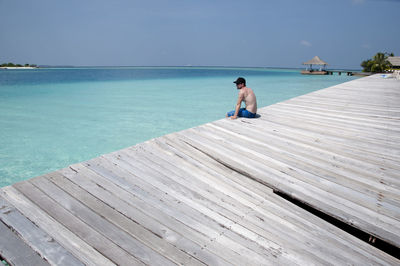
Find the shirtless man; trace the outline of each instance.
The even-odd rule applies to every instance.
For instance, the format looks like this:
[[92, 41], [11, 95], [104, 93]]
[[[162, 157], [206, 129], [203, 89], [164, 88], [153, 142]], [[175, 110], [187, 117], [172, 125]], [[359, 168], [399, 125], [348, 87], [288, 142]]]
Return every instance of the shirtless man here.
[[[254, 118], [256, 117], [257, 107], [256, 97], [252, 89], [246, 87], [246, 82], [244, 78], [240, 77], [237, 80], [232, 83], [236, 83], [237, 89], [241, 91], [239, 91], [238, 99], [235, 110], [227, 113], [226, 117], [231, 117], [231, 119], [235, 119], [238, 117]], [[245, 108], [240, 108], [241, 106], [241, 102], [244, 101], [245, 103]]]

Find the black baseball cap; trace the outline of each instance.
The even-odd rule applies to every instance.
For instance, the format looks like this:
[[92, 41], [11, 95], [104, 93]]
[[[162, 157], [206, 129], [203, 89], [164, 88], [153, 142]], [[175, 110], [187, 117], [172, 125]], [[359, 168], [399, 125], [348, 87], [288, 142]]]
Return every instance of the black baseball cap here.
[[243, 84], [241, 83], [245, 84], [246, 82], [246, 80], [244, 78], [240, 77], [238, 77], [236, 81], [232, 82], [238, 84]]

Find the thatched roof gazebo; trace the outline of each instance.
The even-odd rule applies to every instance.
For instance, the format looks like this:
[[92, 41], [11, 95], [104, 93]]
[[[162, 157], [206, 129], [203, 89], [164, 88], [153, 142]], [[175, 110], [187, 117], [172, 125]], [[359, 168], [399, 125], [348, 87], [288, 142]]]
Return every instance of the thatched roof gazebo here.
[[[321, 75], [327, 74], [327, 71], [325, 69], [326, 65], [328, 65], [329, 64], [322, 60], [317, 56], [314, 57], [308, 61], [303, 63], [303, 65], [308, 65], [309, 67], [305, 68], [307, 69], [301, 72], [303, 74], [317, 74]], [[319, 70], [314, 70], [312, 69], [312, 65], [318, 65], [320, 66]]]
[[305, 65], [328, 65], [325, 61], [321, 60], [318, 56], [316, 56], [314, 57], [310, 60], [306, 62], [302, 63]]

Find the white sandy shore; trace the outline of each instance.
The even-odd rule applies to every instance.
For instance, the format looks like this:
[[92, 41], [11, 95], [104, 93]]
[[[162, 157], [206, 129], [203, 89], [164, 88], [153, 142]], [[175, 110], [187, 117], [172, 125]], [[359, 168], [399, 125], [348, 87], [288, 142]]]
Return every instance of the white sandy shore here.
[[35, 69], [39, 67], [37, 67], [0, 67], [0, 69]]

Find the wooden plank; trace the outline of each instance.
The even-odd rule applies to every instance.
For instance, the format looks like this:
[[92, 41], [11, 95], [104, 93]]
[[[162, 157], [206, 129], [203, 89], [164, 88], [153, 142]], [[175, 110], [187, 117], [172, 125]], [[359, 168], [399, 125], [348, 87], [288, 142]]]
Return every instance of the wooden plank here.
[[313, 95], [309, 94], [304, 97], [305, 99], [319, 103], [323, 103], [328, 102], [326, 103], [343, 104], [349, 104], [350, 107], [359, 107], [369, 109], [375, 109], [397, 113], [400, 109], [395, 107], [395, 103], [390, 106], [386, 104], [381, 102], [373, 104], [365, 102], [361, 103], [362, 99], [359, 99], [351, 101], [351, 100], [344, 98], [339, 98], [331, 96], [325, 95]]
[[[352, 253], [348, 253], [350, 254], [348, 255], [350, 259], [353, 258], [358, 257], [353, 253], [355, 252], [350, 252]], [[270, 228], [271, 224], [271, 221], [268, 221], [268, 225]], [[281, 220], [280, 224], [282, 227], [282, 222], [284, 223], [284, 221], [282, 221]], [[342, 251], [342, 255], [343, 257], [343, 253]], [[297, 233], [297, 230], [296, 231]]]
[[[351, 260], [352, 258], [356, 258], [358, 256], [353, 252], [355, 251], [351, 251], [348, 255], [348, 259]], [[282, 227], [284, 227], [284, 224], [287, 222], [284, 220], [276, 220], [278, 221], [277, 223]], [[249, 213], [248, 215], [255, 215], [255, 217], [262, 219], [260, 216], [263, 217], [263, 215], [258, 213], [254, 214]], [[315, 231], [315, 229], [314, 227], [310, 228], [307, 227], [305, 232], [310, 233], [308, 232]], [[272, 220], [270, 218], [267, 223], [270, 228]], [[299, 231], [303, 229], [297, 228], [294, 233], [299, 234]], [[324, 242], [326, 245], [327, 241], [333, 241], [330, 239], [324, 239]], [[335, 243], [335, 246], [339, 245], [337, 244], [339, 243]], [[287, 228], [285, 229], [291, 231], [289, 230], [291, 229]], [[321, 239], [321, 237], [319, 234], [319, 239]], [[261, 212], [265, 214], [265, 209], [264, 212]], [[344, 256], [343, 253], [342, 251], [342, 256]], [[301, 225], [299, 225], [303, 227], [305, 226]], [[264, 219], [266, 219], [265, 216]], [[280, 235], [281, 237], [283, 236], [281, 235]], [[300, 244], [300, 242], [297, 243]], [[331, 249], [330, 249], [331, 251], [333, 250]], [[292, 235], [294, 238], [293, 234]], [[307, 241], [309, 241], [308, 239]]]
[[[162, 154], [163, 150], [159, 149], [160, 146], [146, 145], [146, 152], [141, 152], [125, 153], [136, 162], [137, 162], [139, 167], [142, 165], [148, 166], [153, 173], [157, 173], [165, 177], [175, 177], [170, 181], [166, 179], [167, 182], [175, 182], [183, 186], [188, 189], [195, 189], [198, 193], [202, 192], [204, 196], [222, 206], [225, 206], [224, 202], [239, 201], [245, 203], [248, 207], [252, 207], [260, 203], [261, 201], [248, 196], [239, 189], [236, 189], [232, 186], [228, 186], [216, 179], [214, 181], [212, 176], [200, 170], [192, 164], [185, 162], [181, 156], [185, 156], [171, 146], [169, 150], [174, 152], [174, 154], [169, 156]], [[243, 206], [243, 212], [250, 210]], [[232, 203], [234, 209], [240, 207]], [[227, 209], [231, 208], [228, 203], [226, 207]], [[179, 153], [179, 159], [175, 154]], [[219, 203], [221, 199], [223, 202]]]
[[53, 183], [48, 180], [46, 175], [29, 180], [32, 184], [47, 194], [52, 199], [76, 217], [85, 222], [90, 227], [109, 239], [109, 243], [114, 242], [116, 246], [117, 246], [141, 261], [146, 264], [161, 265], [173, 265], [172, 262], [128, 234], [120, 228], [103, 218], [107, 215], [104, 208], [101, 213], [96, 213], [64, 191]]
[[288, 141], [305, 144], [318, 149], [320, 154], [328, 152], [337, 159], [339, 159], [341, 155], [343, 157], [342, 161], [354, 167], [363, 168], [369, 171], [377, 172], [381, 172], [383, 167], [385, 169], [385, 173], [394, 169], [393, 174], [395, 177], [400, 169], [400, 164], [396, 161], [392, 160], [386, 156], [375, 152], [375, 150], [369, 150], [362, 147], [358, 147], [351, 143], [347, 144], [343, 142], [341, 138], [329, 136], [324, 133], [309, 131], [303, 129], [291, 127], [290, 125], [285, 125], [274, 122], [266, 121], [261, 121], [257, 123], [253, 122], [247, 122], [245, 127], [236, 125], [236, 123], [240, 123], [242, 121], [227, 121], [222, 120], [212, 123], [218, 125], [229, 126], [235, 130], [242, 128], [250, 132], [254, 132], [255, 136], [258, 135], [265, 136], [266, 140], [272, 135], [279, 138], [282, 143], [286, 143]]
[[84, 265], [78, 259], [69, 252], [50, 236], [34, 224], [24, 216], [13, 206], [0, 195], [0, 220], [8, 227], [18, 234], [21, 239], [43, 258], [51, 264], [56, 265]]
[[[349, 102], [349, 101], [358, 105], [377, 106], [385, 106], [386, 103], [388, 108], [399, 109], [395, 97], [399, 94], [393, 94], [385, 95], [393, 89], [389, 87], [392, 87], [394, 83], [392, 84], [385, 83], [385, 84], [382, 83], [377, 86], [380, 86], [382, 90], [380, 93], [372, 90], [354, 90], [355, 83], [345, 89], [341, 86], [339, 87], [330, 87], [329, 89], [325, 90], [316, 91], [304, 96], [308, 98], [311, 97], [318, 97], [318, 99], [325, 99], [329, 101], [336, 102], [342, 101], [345, 102]], [[353, 88], [353, 92], [349, 91]], [[344, 89], [339, 89], [341, 87]], [[398, 84], [396, 84], [398, 88]]]
[[[235, 222], [231, 220], [223, 218], [216, 213], [210, 210], [211, 206], [218, 208], [213, 202], [200, 195], [194, 195], [195, 192], [191, 191], [175, 182], [166, 184], [162, 176], [150, 171], [144, 172], [146, 168], [143, 165], [139, 167], [135, 167], [131, 164], [123, 164], [124, 159], [122, 157], [117, 161], [112, 161], [113, 165], [117, 164], [119, 167], [114, 170], [116, 171], [121, 168], [126, 169], [141, 179], [125, 179], [132, 185], [138, 186], [140, 181], [140, 187], [146, 187], [146, 190], [151, 189], [149, 186], [143, 183], [144, 182], [162, 191], [166, 198], [165, 203], [169, 202], [178, 204], [176, 208], [183, 210], [186, 215], [188, 214], [192, 215], [191, 222], [197, 224], [196, 228], [207, 234], [211, 232], [211, 238], [214, 239], [222, 240], [229, 243], [229, 247], [246, 259], [246, 260], [260, 263], [264, 261], [264, 258], [259, 255], [236, 242], [226, 238], [222, 233], [225, 229]], [[101, 161], [95, 166], [92, 162], [90, 165], [94, 170], [99, 171], [106, 176], [111, 174], [107, 173], [104, 168], [99, 169], [105, 166], [109, 169], [113, 169], [112, 165], [107, 165], [106, 161]], [[201, 200], [205, 205], [200, 204], [196, 200]], [[216, 220], [216, 216], [222, 219]], [[207, 216], [213, 219], [206, 219]], [[154, 195], [158, 195], [156, 191]]]
[[312, 112], [329, 112], [330, 115], [346, 117], [362, 120], [373, 121], [380, 123], [384, 123], [386, 122], [392, 125], [399, 125], [400, 121], [395, 117], [400, 117], [400, 112], [396, 116], [396, 113], [391, 113], [389, 116], [387, 111], [368, 110], [369, 109], [355, 108], [356, 107], [351, 108], [346, 105], [322, 104], [317, 103], [312, 101], [306, 101], [306, 99], [294, 99], [279, 103], [280, 105], [285, 107], [294, 109], [295, 108], [303, 109]]
[[[88, 182], [89, 180], [98, 186], [110, 192], [122, 200], [136, 207], [148, 215], [159, 221], [166, 226], [173, 229], [178, 229], [181, 234], [189, 238], [194, 242], [198, 243], [206, 249], [229, 261], [236, 261], [244, 264], [248, 263], [240, 255], [228, 248], [222, 245], [218, 241], [214, 241], [220, 234], [211, 230], [206, 226], [187, 216], [187, 214], [180, 211], [181, 207], [174, 206], [165, 193], [158, 192], [157, 197], [143, 190], [138, 187], [127, 182], [125, 178], [116, 176], [112, 177], [106, 174], [103, 176], [79, 164], [77, 164], [69, 167], [74, 170], [63, 169], [63, 174], [74, 182], [78, 182], [79, 186], [85, 186], [85, 189], [90, 190], [93, 185]], [[86, 175], [81, 176], [82, 172]], [[182, 204], [177, 201], [176, 204]]]
[[9, 186], [10, 187], [5, 187], [0, 190], [1, 195], [21, 212], [25, 216], [53, 238], [86, 265], [115, 265], [109, 260], [92, 247], [55, 220], [13, 187]]
[[249, 193], [255, 197], [259, 197], [264, 198], [264, 195], [268, 194], [273, 193], [273, 190], [259, 183], [247, 178], [237, 172], [230, 169], [225, 166], [217, 161], [211, 158], [200, 151], [185, 143], [176, 138], [176, 137], [173, 133], [162, 138], [158, 138], [153, 141], [159, 145], [168, 145], [174, 147], [191, 158], [188, 162], [198, 166], [200, 168], [219, 178], [226, 180], [227, 179], [243, 187]]
[[329, 107], [324, 107], [326, 108], [316, 106], [308, 105], [303, 105], [299, 103], [293, 103], [283, 102], [279, 103], [279, 107], [284, 109], [296, 111], [301, 110], [304, 112], [310, 113], [318, 115], [323, 114], [330, 117], [340, 118], [350, 120], [362, 121], [370, 124], [375, 123], [379, 125], [388, 125], [399, 128], [400, 124], [400, 120], [395, 120], [386, 116], [381, 116], [369, 114], [364, 114], [360, 112], [350, 112], [346, 110], [340, 109], [333, 109]]
[[[311, 182], [310, 184], [313, 184], [319, 186], [320, 179], [316, 179], [317, 182], [312, 183], [312, 181], [315, 177], [310, 173], [303, 172], [299, 169], [296, 169], [292, 164], [291, 168], [282, 164], [275, 159], [277, 158], [268, 157], [264, 157], [268, 155], [261, 155], [263, 154], [257, 152], [255, 153], [255, 150], [249, 150], [247, 147], [241, 146], [236, 143], [230, 142], [225, 139], [224, 142], [231, 145], [227, 145], [227, 147], [236, 147], [237, 152], [238, 151], [242, 150], [242, 152], [247, 151], [250, 156], [254, 155], [253, 154], [258, 154], [253, 158], [257, 160], [258, 160], [258, 157], [263, 157], [267, 160], [263, 160], [264, 164], [268, 163], [268, 161], [272, 161], [272, 164], [268, 164], [270, 167], [275, 168], [280, 171], [291, 171], [291, 175], [297, 179], [298, 180], [303, 180], [307, 182]], [[380, 219], [389, 221], [394, 222], [389, 219], [384, 217], [380, 217]], [[205, 134], [210, 138], [209, 134], [210, 135], [209, 131], [205, 131]], [[283, 168], [280, 168], [276, 166], [280, 164], [281, 164]], [[298, 175], [297, 173], [298, 172], [302, 175]], [[304, 177], [302, 176], [306, 177], [308, 178], [302, 178]], [[198, 128], [197, 131], [199, 130]], [[284, 169], [287, 168], [289, 169]]]
[[[392, 188], [388, 186], [384, 186], [379, 183], [381, 176], [374, 176], [376, 182], [371, 182], [371, 185], [363, 184], [361, 175], [342, 171], [343, 176], [336, 173], [340, 169], [335, 165], [331, 166], [332, 171], [328, 171], [330, 164], [326, 162], [318, 163], [318, 158], [307, 159], [308, 154], [296, 155], [297, 151], [286, 151], [285, 148], [279, 147], [276, 148], [272, 146], [273, 142], [271, 139], [267, 144], [254, 140], [254, 136], [245, 138], [241, 135], [235, 134], [231, 131], [221, 130], [216, 127], [209, 126], [205, 126], [198, 129], [208, 136], [216, 138], [223, 138], [228, 143], [234, 143], [244, 146], [267, 156], [270, 156], [277, 160], [288, 165], [294, 169], [300, 169], [308, 172], [317, 175], [317, 182], [313, 182], [311, 178], [309, 182], [317, 186], [322, 185], [328, 188], [330, 192], [340, 195], [345, 198], [357, 202], [362, 206], [366, 207], [393, 218], [400, 219], [400, 188]], [[377, 201], [378, 193], [383, 193], [391, 199], [389, 200], [380, 201], [379, 205], [376, 205]], [[381, 190], [376, 190], [375, 187], [382, 187]]]
[[384, 139], [388, 136], [392, 139], [395, 145], [399, 144], [396, 141], [400, 139], [399, 136], [400, 131], [398, 126], [391, 126], [386, 123], [380, 125], [377, 123], [358, 122], [348, 118], [335, 118], [324, 113], [311, 113], [298, 108], [295, 110], [284, 108], [280, 105], [276, 105], [268, 108], [268, 112], [270, 115], [272, 110], [273, 115], [278, 117], [282, 116], [286, 118], [299, 119], [305, 122], [319, 123], [323, 123], [325, 127], [330, 127], [335, 129], [342, 127], [346, 128], [346, 132], [358, 132], [365, 133], [365, 129], [368, 128], [369, 130], [368, 134], [371, 138], [378, 139]]
[[[218, 123], [213, 123], [209, 125], [224, 129], [245, 136], [249, 136], [249, 138], [256, 139], [265, 144], [269, 144], [271, 142], [276, 143], [283, 149], [293, 148], [305, 154], [310, 157], [317, 157], [325, 160], [337, 166], [350, 171], [360, 173], [363, 177], [371, 179], [369, 176], [379, 174], [389, 185], [399, 186], [400, 182], [397, 177], [398, 170], [394, 164], [390, 164], [387, 162], [382, 166], [382, 159], [372, 154], [370, 156], [366, 155], [360, 155], [361, 152], [355, 152], [351, 150], [347, 152], [345, 147], [341, 146], [338, 142], [329, 142], [321, 135], [305, 135], [300, 132], [294, 132], [287, 129], [272, 124], [267, 127], [263, 128], [248, 126], [244, 127], [240, 127], [228, 121], [218, 121]], [[378, 189], [383, 184], [374, 184]], [[375, 180], [375, 176], [372, 180]]]
[[[282, 103], [275, 104], [268, 107], [269, 110], [276, 109], [280, 109], [284, 110], [288, 112], [295, 112], [299, 110], [303, 111], [305, 115], [310, 116], [319, 117], [324, 114], [326, 118], [332, 119], [332, 121], [349, 122], [355, 125], [361, 125], [369, 127], [376, 127], [381, 129], [385, 129], [384, 126], [386, 125], [390, 127], [388, 129], [398, 131], [399, 123], [400, 121], [395, 119], [394, 120], [392, 115], [390, 120], [386, 113], [383, 117], [382, 115], [363, 114], [362, 112], [358, 111], [348, 112], [344, 105], [340, 110], [336, 109], [332, 109], [328, 107], [324, 108], [321, 107], [319, 108], [311, 104], [310, 106], [293, 103], [281, 102]], [[343, 121], [344, 118], [347, 121]], [[370, 123], [374, 122], [375, 124]]]
[[59, 205], [53, 200], [29, 182], [23, 182], [12, 185], [18, 190], [31, 200], [47, 213], [85, 241], [109, 259], [117, 264], [124, 264], [141, 265], [140, 261], [135, 258], [98, 232], [66, 210]]
[[[204, 143], [204, 140], [201, 142]], [[228, 146], [229, 146], [229, 145], [228, 144]], [[381, 218], [382, 218], [382, 217], [381, 216]]]
[[[272, 212], [291, 224], [296, 224], [300, 223], [304, 225], [310, 234], [314, 234], [318, 240], [325, 242], [328, 237], [337, 241], [337, 245], [342, 246], [343, 250], [347, 250], [351, 254], [355, 255], [356, 264], [359, 264], [363, 261], [368, 264], [374, 264], [378, 263], [383, 264], [388, 264], [392, 265], [398, 263], [398, 260], [384, 252], [376, 249], [363, 241], [350, 235], [333, 225], [313, 215], [311, 215], [301, 208], [289, 202], [284, 200], [276, 194], [272, 194], [267, 201], [264, 201], [258, 208], [262, 211]], [[318, 246], [318, 242], [314, 244]]]
[[[186, 253], [209, 265], [225, 265], [228, 263], [217, 256], [209, 252], [200, 245], [192, 241], [187, 238], [187, 232], [181, 229], [183, 227], [175, 224], [170, 228], [164, 225], [156, 219], [159, 216], [159, 212], [154, 212], [157, 216], [151, 216], [143, 212], [138, 208], [140, 204], [136, 204], [132, 201], [126, 202], [122, 200], [115, 195], [87, 179], [82, 179], [81, 186], [85, 188], [88, 194], [90, 194], [108, 204], [109, 206], [138, 224], [146, 228], [151, 232]], [[77, 185], [71, 179], [79, 183], [79, 178], [76, 174], [73, 178], [69, 179], [63, 175], [61, 178], [50, 177], [50, 180], [66, 189], [72, 186], [77, 188]], [[152, 209], [149, 207], [144, 208], [149, 212]], [[179, 229], [184, 232], [175, 232]], [[163, 216], [161, 220], [167, 220]], [[172, 223], [164, 222], [168, 224]]]
[[[398, 169], [399, 167], [398, 159], [392, 158], [393, 154], [387, 154], [385, 149], [378, 145], [370, 143], [367, 141], [362, 141], [357, 138], [347, 139], [349, 138], [344, 138], [339, 134], [328, 132], [322, 129], [324, 126], [314, 127], [310, 127], [307, 125], [301, 125], [298, 122], [290, 124], [291, 123], [283, 123], [279, 120], [260, 120], [256, 122], [247, 122], [251, 128], [253, 126], [255, 127], [264, 128], [271, 124], [275, 127], [285, 128], [290, 131], [295, 132], [300, 132], [304, 135], [313, 136], [317, 136], [316, 141], [324, 140], [332, 144], [327, 148], [331, 149], [335, 149], [335, 144], [346, 149], [350, 153], [356, 158], [360, 157], [371, 156], [375, 155], [375, 158], [380, 160], [383, 158], [389, 162], [392, 168]], [[358, 155], [354, 153], [361, 151]]]
[[[293, 171], [289, 169], [279, 171], [266, 167], [265, 162], [262, 164], [257, 163], [249, 158], [259, 160], [247, 152], [247, 157], [242, 154], [235, 154], [227, 148], [215, 143], [211, 143], [205, 139], [197, 136], [194, 140], [193, 134], [189, 135], [189, 130], [183, 135], [179, 134], [184, 140], [190, 142], [197, 147], [207, 153], [213, 153], [213, 156], [223, 159], [226, 164], [233, 168], [244, 170], [252, 177], [260, 182], [265, 182], [266, 185], [272, 186], [278, 190], [283, 190], [294, 197], [312, 204], [315, 208], [324, 210], [334, 216], [345, 221], [352, 221], [356, 227], [360, 227], [372, 234], [379, 235], [386, 240], [394, 243], [398, 242], [397, 232], [395, 233], [397, 229], [393, 225], [387, 224], [375, 218], [375, 214], [373, 215], [374, 219], [363, 213], [359, 213], [359, 207], [348, 207], [349, 203], [338, 197], [334, 197], [334, 200], [326, 199], [326, 192], [312, 186], [305, 182], [299, 180], [295, 182], [290, 176]], [[393, 228], [389, 232], [379, 227], [373, 226], [378, 220], [386, 228]], [[339, 211], [336, 207], [338, 202], [344, 204]], [[373, 220], [372, 224], [364, 222], [369, 220]], [[357, 218], [358, 214], [364, 217], [361, 219]], [[317, 195], [323, 200], [317, 200]]]
[[392, 119], [400, 117], [400, 111], [390, 111], [385, 108], [377, 109], [365, 107], [361, 107], [360, 105], [353, 105], [349, 102], [345, 104], [342, 104], [334, 102], [321, 102], [313, 100], [303, 97], [297, 97], [284, 102], [282, 104], [297, 106], [302, 107], [306, 106], [310, 108], [327, 109], [331, 111], [333, 110], [346, 113], [357, 116], [364, 116], [377, 118], [387, 120], [394, 120]]
[[194, 265], [203, 265], [201, 263], [185, 253], [164, 241], [157, 235], [138, 224], [134, 221], [128, 218], [109, 206], [104, 202], [96, 198], [58, 173], [48, 174], [49, 180], [76, 199], [78, 200], [87, 206], [92, 210], [123, 230], [132, 236], [167, 258], [177, 264]]
[[298, 116], [303, 117], [315, 123], [323, 123], [327, 126], [331, 126], [331, 127], [343, 125], [348, 125], [348, 130], [355, 131], [353, 132], [361, 131], [361, 133], [365, 126], [374, 129], [373, 134], [379, 136], [386, 132], [395, 138], [395, 139], [399, 137], [395, 133], [399, 131], [398, 125], [398, 121], [393, 119], [389, 120], [373, 120], [376, 122], [371, 124], [369, 119], [360, 120], [352, 116], [347, 116], [347, 118], [341, 117], [332, 113], [327, 109], [325, 109], [325, 112], [313, 112], [304, 110], [303, 112], [298, 112], [304, 109], [300, 107], [292, 108], [284, 103], [280, 103], [264, 108], [260, 109], [260, 114], [268, 112], [269, 114], [277, 116], [286, 116], [290, 117], [294, 119], [298, 117]]
[[41, 265], [39, 266], [50, 265], [43, 259], [22, 240], [4, 224], [0, 221], [0, 256], [6, 259], [6, 261], [12, 265]]
[[[165, 156], [161, 156], [157, 149], [159, 147], [168, 155], [173, 155], [175, 154], [184, 161], [178, 161], [180, 167], [170, 167], [169, 171], [173, 172], [177, 171], [184, 175], [192, 175], [198, 180], [218, 189], [228, 195], [241, 198], [245, 201], [249, 201], [254, 204], [258, 204], [265, 199], [264, 196], [265, 193], [272, 193], [272, 190], [263, 190], [267, 192], [255, 193], [253, 187], [250, 186], [256, 184], [259, 186], [261, 184], [246, 182], [248, 179], [241, 175], [237, 180], [233, 177], [221, 174], [206, 166], [188, 155], [193, 154], [193, 149], [189, 150], [189, 146], [179, 146], [174, 143], [171, 147], [172, 142], [163, 138], [159, 138], [150, 144], [153, 145], [147, 145], [147, 150], [150, 154], [144, 152], [143, 157], [149, 160], [157, 159], [161, 164], [154, 163], [151, 166], [161, 171], [165, 168], [160, 167], [163, 165], [168, 165], [169, 158]], [[187, 174], [187, 170], [194, 169]], [[233, 174], [237, 172], [229, 171]]]
[[[259, 218], [249, 214], [254, 210], [249, 209], [246, 213], [237, 213], [242, 216], [241, 220], [236, 220], [235, 226], [230, 225], [230, 229], [241, 226], [235, 229], [243, 231], [242, 227], [244, 224], [254, 232], [257, 232], [260, 236], [264, 235], [265, 236], [268, 234], [264, 232], [265, 229], [269, 229], [273, 228], [274, 233], [280, 231], [279, 235], [281, 239], [285, 238], [285, 234], [287, 234], [287, 241], [294, 241], [293, 246], [296, 246], [303, 241], [313, 241], [305, 235], [300, 233], [301, 237], [297, 239], [297, 235], [290, 234], [286, 230], [279, 231], [282, 226], [281, 224], [275, 227], [275, 225], [270, 223], [270, 217], [264, 217], [265, 221], [268, 221], [268, 228], [263, 228], [264, 222], [260, 228], [261, 223]], [[219, 212], [223, 213], [224, 216], [233, 218], [232, 214], [223, 210], [224, 209], [219, 209]], [[236, 206], [236, 209], [239, 209], [240, 204], [237, 203], [233, 206]], [[201, 188], [196, 184], [197, 192]], [[257, 224], [258, 227], [253, 226], [252, 223]], [[331, 250], [335, 248], [333, 245], [329, 250]], [[317, 253], [319, 251], [313, 250], [314, 253]], [[223, 200], [229, 202], [229, 199]], [[178, 165], [178, 163], [174, 163], [174, 165]], [[262, 217], [264, 215], [258, 214]], [[339, 258], [335, 258], [336, 261]], [[191, 178], [192, 182], [194, 180]], [[288, 243], [285, 244], [288, 246]], [[351, 255], [354, 257], [354, 254]], [[299, 235], [298, 231], [297, 232]]]
[[[282, 141], [274, 142], [274, 139], [268, 136], [268, 144], [262, 143], [261, 142], [265, 137], [259, 134], [255, 134], [252, 132], [243, 132], [249, 129], [240, 130], [228, 128], [229, 130], [212, 125], [208, 125], [224, 131], [224, 137], [231, 135], [235, 136], [232, 141], [236, 141], [244, 138], [250, 146], [253, 143], [260, 147], [265, 147], [260, 151], [263, 153], [270, 149], [275, 149], [271, 152], [277, 151], [279, 158], [280, 154], [294, 158], [289, 160], [288, 164], [294, 164], [306, 162], [313, 165], [317, 165], [319, 168], [312, 170], [314, 174], [322, 171], [327, 174], [326, 178], [335, 182], [339, 185], [343, 184], [344, 187], [349, 187], [373, 197], [378, 198], [377, 205], [381, 202], [385, 202], [395, 206], [399, 206], [399, 186], [389, 187], [392, 185], [388, 177], [384, 176], [378, 172], [374, 175], [370, 174], [371, 169], [366, 173], [358, 171], [354, 172], [354, 166], [350, 170], [342, 168], [339, 162], [335, 160], [330, 162], [324, 160], [319, 164], [320, 158], [324, 154], [316, 154], [317, 157], [312, 156], [315, 152], [308, 151], [303, 147], [296, 147], [295, 143], [288, 143], [288, 145], [281, 146]], [[325, 169], [329, 169], [332, 163], [331, 172], [324, 171]], [[391, 216], [396, 215], [397, 212], [388, 214]], [[239, 134], [232, 133], [235, 131], [241, 132]], [[299, 162], [291, 161], [298, 158]], [[379, 195], [384, 195], [384, 197], [380, 197]], [[276, 149], [273, 145], [277, 145]], [[311, 157], [310, 161], [307, 157]], [[323, 173], [321, 177], [325, 177]], [[354, 179], [351, 175], [355, 175]], [[299, 156], [295, 157], [297, 153]]]
[[[180, 217], [180, 221], [188, 221], [185, 223], [195, 225], [196, 228], [203, 233], [210, 236], [210, 238], [215, 238], [221, 233], [223, 229], [211, 219], [207, 219], [193, 209], [193, 206], [187, 204], [171, 196], [168, 189], [164, 191], [164, 187], [160, 184], [160, 186], [145, 181], [140, 177], [148, 177], [149, 173], [145, 167], [137, 168], [132, 168], [131, 164], [126, 161], [130, 159], [125, 159], [121, 152], [115, 160], [109, 157], [105, 158], [99, 158], [91, 161], [88, 167], [97, 173], [118, 184], [126, 186], [127, 190], [137, 193], [139, 192], [143, 199], [152, 198], [153, 206], [161, 204], [156, 201], [162, 200], [163, 207], [164, 209], [179, 212], [185, 215]], [[118, 166], [118, 168], [113, 169], [111, 165]], [[138, 187], [141, 191], [137, 191]]]
[[[261, 116], [260, 120], [264, 120], [276, 122], [282, 124], [288, 124], [293, 127], [303, 128], [309, 130], [320, 132], [342, 138], [346, 142], [354, 142], [357, 144], [365, 146], [370, 150], [373, 146], [378, 151], [384, 151], [381, 153], [393, 156], [396, 158], [400, 158], [400, 154], [397, 149], [392, 149], [399, 146], [395, 136], [393, 140], [388, 139], [388, 135], [384, 131], [372, 130], [366, 133], [365, 129], [359, 129], [346, 127], [336, 124], [337, 125], [330, 124], [325, 121], [324, 122], [304, 117], [295, 117], [291, 115], [279, 113], [275, 111], [270, 112], [262, 111], [258, 112]], [[392, 133], [390, 137], [394, 137]]]

